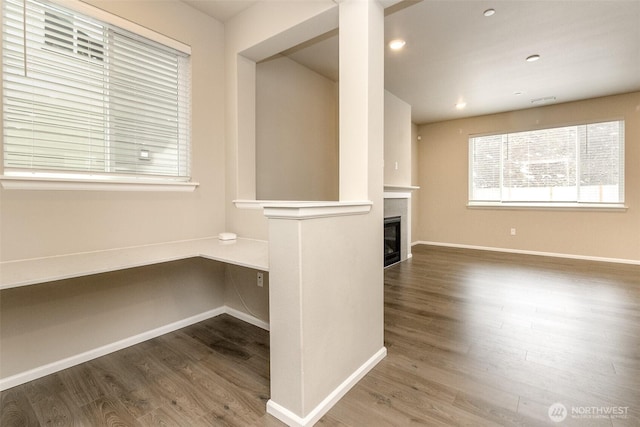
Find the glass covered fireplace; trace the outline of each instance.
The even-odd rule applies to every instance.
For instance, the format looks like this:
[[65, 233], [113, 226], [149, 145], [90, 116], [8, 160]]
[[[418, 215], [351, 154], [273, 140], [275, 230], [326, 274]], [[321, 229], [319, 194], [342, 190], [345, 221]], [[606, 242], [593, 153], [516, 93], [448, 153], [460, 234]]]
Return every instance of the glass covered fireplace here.
[[384, 265], [385, 267], [400, 261], [401, 259], [401, 217], [399, 216], [386, 218], [384, 220]]

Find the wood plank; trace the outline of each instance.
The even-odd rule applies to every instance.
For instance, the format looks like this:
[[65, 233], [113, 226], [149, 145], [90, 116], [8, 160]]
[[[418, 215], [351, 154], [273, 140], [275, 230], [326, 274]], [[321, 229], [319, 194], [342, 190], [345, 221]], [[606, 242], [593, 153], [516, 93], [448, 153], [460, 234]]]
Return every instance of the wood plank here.
[[97, 426], [135, 426], [139, 425], [137, 421], [126, 410], [119, 400], [108, 397], [102, 397], [82, 407], [82, 411], [86, 417], [88, 425]]
[[40, 424], [32, 407], [25, 394], [18, 387], [4, 392], [0, 395], [0, 426], [9, 427], [40, 426]]
[[36, 402], [31, 402], [40, 425], [47, 426], [52, 425], [64, 427], [80, 427], [92, 424], [82, 411], [75, 404], [72, 398], [65, 392], [60, 392], [40, 399]]

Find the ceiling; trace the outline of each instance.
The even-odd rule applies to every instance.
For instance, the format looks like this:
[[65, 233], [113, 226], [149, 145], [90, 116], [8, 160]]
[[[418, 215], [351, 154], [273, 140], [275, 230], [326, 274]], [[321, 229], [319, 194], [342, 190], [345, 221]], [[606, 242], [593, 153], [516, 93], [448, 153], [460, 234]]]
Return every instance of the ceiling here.
[[[388, 14], [385, 19], [385, 43], [398, 37], [407, 41], [402, 51], [392, 51], [386, 46], [385, 61], [385, 88], [412, 106], [412, 120], [419, 124], [521, 109], [640, 90], [640, 0], [557, 1], [493, 0], [424, 0]], [[283, 53], [290, 58], [334, 80], [338, 77], [338, 38], [335, 32]], [[256, 1], [226, 1], [182, 0], [223, 21], [252, 5]], [[541, 55], [537, 62], [527, 62], [526, 58], [534, 54]], [[496, 9], [493, 16], [485, 17], [483, 12], [490, 8]], [[466, 102], [464, 110], [455, 108], [458, 102]]]
[[258, 2], [258, 0], [182, 0], [183, 2], [188, 4], [198, 10], [222, 22], [225, 22], [234, 16]]

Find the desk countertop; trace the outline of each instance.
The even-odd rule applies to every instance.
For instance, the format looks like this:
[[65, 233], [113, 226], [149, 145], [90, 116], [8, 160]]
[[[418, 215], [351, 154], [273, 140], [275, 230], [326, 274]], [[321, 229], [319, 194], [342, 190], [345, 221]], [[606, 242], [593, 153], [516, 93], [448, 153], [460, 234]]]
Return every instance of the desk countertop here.
[[159, 263], [195, 257], [200, 257], [264, 271], [269, 270], [268, 241], [241, 238], [231, 241], [221, 241], [216, 238], [206, 238], [141, 246], [30, 259], [4, 262], [0, 263], [0, 289], [5, 289], [54, 281]]

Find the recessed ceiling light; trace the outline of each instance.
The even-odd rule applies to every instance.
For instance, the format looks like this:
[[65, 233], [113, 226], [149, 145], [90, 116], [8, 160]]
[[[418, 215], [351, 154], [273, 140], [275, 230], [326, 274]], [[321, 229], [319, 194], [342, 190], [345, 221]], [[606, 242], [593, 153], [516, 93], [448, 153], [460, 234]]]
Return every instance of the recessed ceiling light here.
[[495, 9], [491, 8], [486, 10], [483, 13], [484, 16], [487, 17], [493, 16], [496, 12]]
[[389, 47], [393, 50], [397, 50], [402, 49], [405, 45], [406, 44], [405, 40], [399, 39], [394, 39], [396, 40], [392, 40], [389, 44]]
[[463, 101], [459, 102], [455, 105], [456, 109], [461, 110], [465, 108], [467, 104]]
[[513, 93], [515, 94], [513, 95], [519, 96], [523, 94], [523, 92], [521, 91], [517, 91]]
[[528, 62], [534, 62], [539, 60], [541, 55], [535, 54], [527, 57], [526, 60]]

